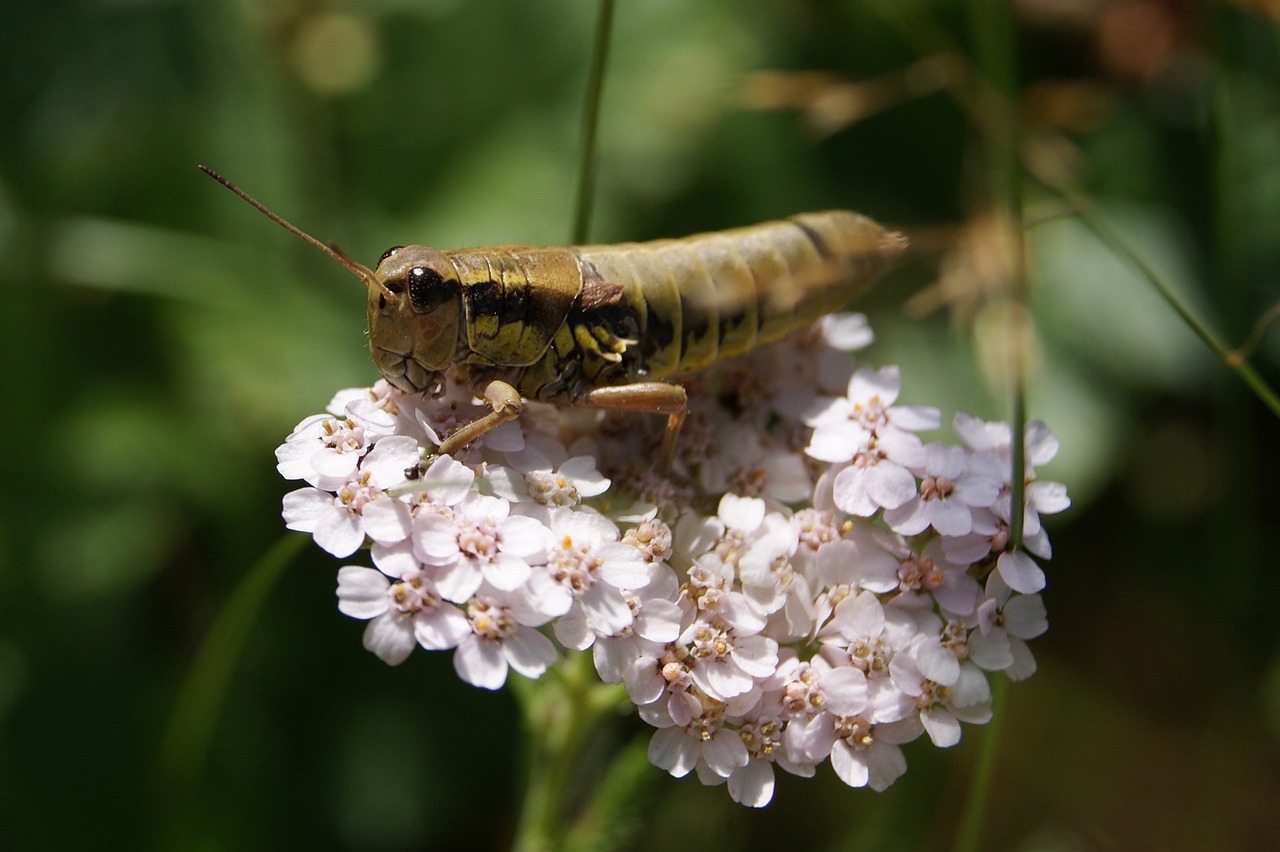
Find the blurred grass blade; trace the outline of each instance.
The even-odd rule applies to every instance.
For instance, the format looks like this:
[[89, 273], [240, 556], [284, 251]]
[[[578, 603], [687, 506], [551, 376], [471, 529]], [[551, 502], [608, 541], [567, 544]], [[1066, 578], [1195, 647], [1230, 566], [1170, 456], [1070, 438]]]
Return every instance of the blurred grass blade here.
[[1061, 181], [1057, 181], [1033, 167], [1030, 173], [1041, 185], [1066, 202], [1072, 211], [1101, 242], [1134, 267], [1137, 272], [1148, 281], [1162, 298], [1225, 366], [1234, 371], [1275, 416], [1280, 418], [1280, 398], [1252, 366], [1218, 339], [1214, 334], [1175, 293], [1163, 277], [1096, 208], [1082, 192]]
[[205, 763], [209, 746], [234, 670], [266, 599], [288, 564], [300, 553], [310, 536], [290, 533], [273, 545], [247, 572], [220, 613], [205, 639], [188, 674], [174, 706], [157, 761], [157, 780], [162, 785], [173, 785], [180, 791], [187, 789], [198, 779]]

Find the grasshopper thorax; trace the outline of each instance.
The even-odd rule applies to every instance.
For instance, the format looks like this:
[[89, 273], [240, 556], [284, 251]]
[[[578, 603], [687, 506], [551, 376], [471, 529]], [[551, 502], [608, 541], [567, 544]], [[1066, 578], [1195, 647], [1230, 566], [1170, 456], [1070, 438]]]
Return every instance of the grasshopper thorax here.
[[371, 355], [385, 378], [396, 387], [409, 392], [425, 391], [439, 379], [436, 374], [452, 364], [457, 347], [462, 315], [460, 282], [455, 269], [445, 252], [422, 246], [393, 247], [383, 254], [367, 286], [368, 295], [367, 312]]

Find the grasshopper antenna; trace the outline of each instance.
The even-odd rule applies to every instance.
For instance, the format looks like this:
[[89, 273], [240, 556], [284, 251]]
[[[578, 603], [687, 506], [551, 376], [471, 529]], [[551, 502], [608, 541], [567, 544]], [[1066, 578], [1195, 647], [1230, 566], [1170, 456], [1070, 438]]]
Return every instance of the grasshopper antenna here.
[[218, 182], [276, 223], [334, 259], [364, 282], [367, 287], [378, 289], [387, 300], [393, 303], [399, 298], [377, 279], [373, 271], [353, 259], [334, 244], [326, 244], [288, 222], [228, 179], [216, 171], [204, 165], [197, 165], [200, 170]]

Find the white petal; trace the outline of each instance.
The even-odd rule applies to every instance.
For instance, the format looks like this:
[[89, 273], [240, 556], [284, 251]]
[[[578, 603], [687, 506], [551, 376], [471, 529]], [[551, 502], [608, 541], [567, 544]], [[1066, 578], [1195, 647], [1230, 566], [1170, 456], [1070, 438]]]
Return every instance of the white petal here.
[[899, 777], [906, 772], [907, 765], [902, 751], [898, 746], [882, 743], [870, 749], [865, 753], [869, 774], [869, 785], [873, 790], [880, 792], [886, 789]]
[[388, 578], [377, 571], [359, 566], [345, 566], [339, 569], [337, 592], [339, 611], [351, 617], [361, 619], [370, 619], [382, 614], [388, 610], [387, 591], [390, 585]]
[[961, 731], [959, 723], [945, 708], [935, 706], [927, 708], [921, 712], [921, 721], [933, 744], [940, 748], [948, 748], [957, 744], [961, 738]]
[[744, 743], [735, 731], [722, 728], [713, 735], [710, 740], [703, 744], [702, 758], [713, 772], [722, 778], [727, 778], [737, 769], [746, 766], [750, 758]]
[[503, 643], [503, 649], [507, 660], [513, 669], [526, 677], [535, 679], [541, 676], [556, 659], [556, 651], [552, 642], [540, 632], [531, 628], [523, 627], [517, 629], [516, 633]]
[[1004, 626], [1013, 635], [1024, 640], [1034, 638], [1046, 632], [1048, 628], [1046, 608], [1040, 595], [1022, 595], [1012, 597], [1003, 607]]
[[867, 752], [863, 751], [856, 752], [843, 740], [837, 740], [831, 750], [830, 759], [833, 769], [841, 780], [849, 786], [856, 788], [865, 786], [869, 778], [869, 772], [864, 756]]
[[683, 777], [693, 769], [697, 762], [696, 744], [687, 736], [682, 728], [674, 727], [656, 731], [648, 744], [648, 760], [654, 765], [667, 771], [674, 777]]
[[453, 664], [455, 671], [463, 681], [481, 688], [495, 690], [501, 687], [505, 682], [508, 669], [508, 664], [500, 643], [480, 639], [473, 634], [460, 642], [453, 656]]
[[364, 532], [377, 543], [392, 544], [402, 541], [409, 537], [412, 531], [412, 519], [408, 505], [398, 500], [383, 497], [366, 503], [361, 510], [361, 521]]
[[338, 558], [345, 558], [355, 552], [364, 542], [365, 536], [360, 524], [359, 516], [342, 508], [332, 505], [321, 514], [316, 522], [316, 528], [313, 535], [317, 545]]
[[443, 603], [431, 609], [419, 613], [414, 620], [414, 633], [419, 644], [427, 650], [444, 650], [455, 647], [470, 631], [470, 624], [466, 616], [454, 606]]
[[997, 567], [1000, 576], [1012, 590], [1025, 594], [1031, 594], [1041, 591], [1045, 586], [1045, 575], [1031, 557], [1021, 551], [1007, 551], [998, 558]]
[[749, 760], [747, 765], [734, 773], [728, 778], [727, 786], [733, 800], [748, 807], [759, 808], [766, 806], [771, 800], [775, 785], [775, 775], [772, 763], [764, 759]]
[[387, 613], [369, 622], [363, 634], [363, 644], [366, 649], [372, 652], [389, 665], [398, 665], [408, 657], [414, 646], [414, 636], [410, 619], [402, 617], [400, 613]]

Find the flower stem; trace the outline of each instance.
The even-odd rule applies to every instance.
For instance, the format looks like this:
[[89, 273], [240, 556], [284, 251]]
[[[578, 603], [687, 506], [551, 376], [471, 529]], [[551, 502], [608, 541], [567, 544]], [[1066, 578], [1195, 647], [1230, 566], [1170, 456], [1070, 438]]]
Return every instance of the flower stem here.
[[981, 848], [980, 843], [984, 817], [991, 790], [991, 781], [997, 748], [1000, 741], [1000, 727], [1005, 714], [1003, 708], [1008, 679], [1004, 677], [995, 677], [992, 686], [992, 719], [981, 732], [981, 747], [977, 763], [974, 769], [972, 783], [964, 808], [953, 852], [969, 852]]
[[587, 242], [595, 185], [596, 145], [600, 106], [613, 18], [614, 0], [601, 0], [595, 33], [592, 58], [582, 120], [582, 146], [579, 166], [577, 203], [571, 240], [575, 245]]
[[590, 654], [579, 652], [568, 655], [536, 682], [513, 677], [509, 682], [520, 706], [526, 743], [524, 799], [513, 848], [516, 852], [547, 852], [564, 848], [564, 840], [571, 827], [570, 813], [571, 799], [577, 799], [575, 782], [582, 774], [583, 752], [603, 718], [627, 704], [626, 692], [621, 686], [603, 684], [596, 680]]

